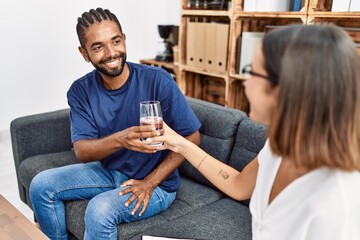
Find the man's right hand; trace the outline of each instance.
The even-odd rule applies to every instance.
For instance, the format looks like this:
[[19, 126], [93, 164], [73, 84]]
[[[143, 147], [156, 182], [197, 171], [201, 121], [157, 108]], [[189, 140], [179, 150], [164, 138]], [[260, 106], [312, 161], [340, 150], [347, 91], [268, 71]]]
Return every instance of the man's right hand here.
[[[85, 162], [96, 161], [102, 159], [123, 148], [135, 151], [146, 153], [152, 153], [156, 152], [156, 147], [149, 145], [151, 142], [151, 138], [159, 135], [164, 134], [164, 130], [154, 130], [154, 126], [148, 125], [146, 126], [134, 126], [102, 138], [96, 139], [84, 139], [74, 142], [74, 149], [77, 157], [81, 162]], [[139, 140], [141, 139], [147, 139], [145, 140]]]
[[155, 130], [153, 126], [134, 126], [117, 133], [117, 136], [123, 147], [124, 148], [135, 151], [147, 153], [152, 153], [156, 152], [156, 147], [150, 145], [148, 144], [152, 143], [151, 138], [154, 137], [164, 134], [165, 129], [159, 130]]

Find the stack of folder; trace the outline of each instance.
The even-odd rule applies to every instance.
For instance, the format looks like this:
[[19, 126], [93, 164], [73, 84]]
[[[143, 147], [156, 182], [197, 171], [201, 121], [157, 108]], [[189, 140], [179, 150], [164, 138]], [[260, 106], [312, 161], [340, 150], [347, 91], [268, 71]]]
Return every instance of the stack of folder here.
[[187, 32], [186, 47], [186, 65], [208, 70], [215, 71], [221, 73], [226, 71], [227, 67], [228, 40], [229, 32], [229, 24], [219, 23], [213, 22], [209, 23], [201, 22], [188, 22]]

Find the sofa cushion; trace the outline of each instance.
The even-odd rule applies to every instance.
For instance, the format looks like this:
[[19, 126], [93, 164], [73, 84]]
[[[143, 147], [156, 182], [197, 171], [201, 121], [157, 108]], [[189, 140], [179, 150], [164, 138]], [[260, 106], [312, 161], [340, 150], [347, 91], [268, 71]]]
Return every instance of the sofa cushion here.
[[244, 118], [240, 123], [237, 131], [236, 136], [235, 144], [232, 151], [230, 159], [229, 164], [240, 171], [253, 159], [255, 158], [264, 145], [267, 137], [267, 127], [264, 125], [256, 122], [248, 118]]
[[66, 165], [79, 163], [75, 155], [74, 151], [65, 151], [63, 152], [37, 155], [30, 157], [26, 159], [20, 164], [19, 171], [19, 177], [24, 187], [28, 190], [32, 179], [40, 172], [49, 169], [64, 166]]
[[[235, 140], [236, 131], [239, 124], [242, 119], [246, 118], [246, 114], [238, 110], [224, 107], [215, 104], [192, 98], [186, 98], [189, 104], [198, 118], [202, 125], [200, 129], [201, 137], [201, 142], [200, 147], [212, 156], [226, 163], [228, 163]], [[186, 160], [179, 169], [181, 174], [212, 187], [214, 186], [191, 165]]]
[[236, 201], [229, 198], [225, 198], [196, 210], [192, 212], [165, 224], [146, 230], [130, 239], [133, 240], [137, 240], [141, 239], [141, 235], [146, 235], [168, 237], [214, 240], [223, 239], [233, 239], [250, 240], [252, 239], [251, 226], [251, 215], [248, 208]]
[[202, 207], [219, 200], [226, 196], [221, 192], [215, 189], [206, 186], [202, 184], [185, 177], [181, 177], [181, 186], [177, 194], [176, 198], [174, 202], [169, 209], [162, 213], [170, 221]]
[[[123, 223], [118, 226], [118, 239], [128, 239], [138, 234], [147, 229], [155, 227], [174, 220], [209, 204], [215, 202], [224, 197], [224, 195], [220, 192], [186, 178], [181, 178], [181, 186], [173, 203], [167, 210], [155, 216], [139, 221], [128, 223]], [[70, 201], [66, 202], [66, 217], [68, 230], [78, 238], [82, 240], [85, 229], [84, 220], [85, 211], [89, 200], [82, 200], [80, 201]]]

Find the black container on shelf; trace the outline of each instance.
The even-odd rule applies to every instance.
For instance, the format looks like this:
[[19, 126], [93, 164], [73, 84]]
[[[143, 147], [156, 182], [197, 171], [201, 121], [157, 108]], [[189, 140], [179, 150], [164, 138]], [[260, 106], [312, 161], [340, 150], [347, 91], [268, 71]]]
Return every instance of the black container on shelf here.
[[161, 48], [159, 49], [158, 53], [155, 58], [155, 60], [160, 61], [169, 62], [173, 61], [173, 49], [172, 51], [173, 46], [177, 45], [178, 43], [178, 35], [179, 27], [174, 25], [158, 25], [158, 31], [160, 36], [163, 40], [161, 44]]
[[229, 0], [208, 0], [207, 3], [207, 7], [208, 9], [217, 10], [228, 10], [229, 4]]

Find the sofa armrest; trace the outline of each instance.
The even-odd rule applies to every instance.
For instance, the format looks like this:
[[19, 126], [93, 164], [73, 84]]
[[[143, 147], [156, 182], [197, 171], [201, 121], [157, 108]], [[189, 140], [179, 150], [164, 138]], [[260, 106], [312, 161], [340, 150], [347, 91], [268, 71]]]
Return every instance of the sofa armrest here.
[[12, 121], [10, 127], [12, 146], [13, 154], [15, 165], [18, 183], [20, 197], [22, 201], [26, 202], [25, 188], [23, 187], [19, 178], [19, 167], [22, 161], [29, 157], [41, 154], [52, 153], [70, 150], [72, 147], [70, 135], [70, 130], [69, 109], [58, 110], [58, 111], [42, 113], [18, 118]]

